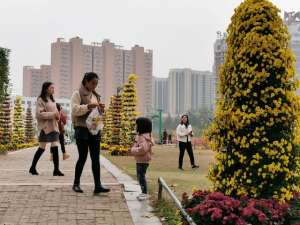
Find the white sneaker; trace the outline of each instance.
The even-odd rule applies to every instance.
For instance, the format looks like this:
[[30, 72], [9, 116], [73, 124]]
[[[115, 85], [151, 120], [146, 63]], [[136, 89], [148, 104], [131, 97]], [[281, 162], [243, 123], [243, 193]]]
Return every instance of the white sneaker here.
[[136, 197], [139, 201], [140, 196], [144, 195], [142, 194], [144, 193], [141, 193]]
[[141, 193], [138, 197], [137, 195], [137, 199], [140, 201], [143, 201], [149, 199], [149, 195], [147, 194]]

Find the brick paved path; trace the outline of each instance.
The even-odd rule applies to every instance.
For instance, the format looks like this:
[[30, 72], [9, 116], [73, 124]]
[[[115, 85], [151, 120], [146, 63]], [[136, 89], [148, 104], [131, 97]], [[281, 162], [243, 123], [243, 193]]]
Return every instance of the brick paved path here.
[[72, 157], [65, 161], [60, 160], [60, 165], [61, 171], [66, 175], [63, 177], [52, 177], [53, 164], [49, 159], [49, 148], [44, 154], [38, 164], [37, 169], [40, 174], [39, 176], [32, 176], [28, 172], [35, 149], [27, 149], [11, 153], [5, 156], [0, 156], [0, 225], [15, 225], [19, 224], [24, 225], [100, 225], [133, 225], [132, 219], [123, 195], [123, 188], [117, 181], [105, 168], [101, 167], [101, 172], [102, 182], [106, 186], [111, 188], [111, 192], [107, 194], [102, 194], [98, 196], [93, 196], [93, 179], [91, 170], [90, 157], [87, 161], [82, 175], [81, 184], [84, 194], [78, 194], [71, 190], [74, 174], [74, 168], [77, 157], [77, 148], [73, 145], [69, 145], [66, 150]]

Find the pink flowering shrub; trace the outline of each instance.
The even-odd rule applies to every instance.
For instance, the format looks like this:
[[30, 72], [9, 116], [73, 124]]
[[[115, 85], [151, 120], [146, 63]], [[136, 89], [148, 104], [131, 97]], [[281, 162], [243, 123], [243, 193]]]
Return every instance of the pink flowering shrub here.
[[213, 192], [199, 191], [201, 190], [193, 192], [191, 199], [185, 192], [182, 197], [182, 204], [189, 214], [198, 225], [275, 225], [300, 225], [300, 223], [292, 222], [293, 218], [296, 214], [300, 212], [299, 210], [296, 211], [291, 209], [291, 205], [287, 204], [281, 204], [274, 200], [270, 199], [256, 199], [244, 197], [237, 199], [227, 196], [220, 192]]

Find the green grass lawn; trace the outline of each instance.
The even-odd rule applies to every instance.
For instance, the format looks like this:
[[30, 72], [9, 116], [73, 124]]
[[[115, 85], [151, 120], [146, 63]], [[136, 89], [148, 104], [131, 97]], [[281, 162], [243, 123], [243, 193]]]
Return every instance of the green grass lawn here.
[[[158, 177], [163, 177], [167, 183], [175, 192], [177, 196], [181, 199], [181, 194], [184, 192], [191, 193], [193, 188], [199, 188], [204, 189], [209, 188], [211, 184], [207, 177], [208, 170], [209, 164], [213, 162], [214, 154], [211, 150], [206, 150], [194, 149], [194, 154], [196, 163], [201, 167], [197, 169], [192, 169], [190, 165], [189, 158], [187, 152], [185, 153], [183, 167], [184, 171], [178, 170], [178, 163], [179, 149], [173, 145], [156, 145], [153, 149], [152, 161], [151, 161], [146, 175], [150, 193], [155, 196], [156, 192], [157, 194], [158, 186], [157, 181]], [[113, 162], [117, 166], [135, 179], [136, 179], [135, 161], [132, 156], [111, 156], [108, 152], [104, 152], [103, 155]]]

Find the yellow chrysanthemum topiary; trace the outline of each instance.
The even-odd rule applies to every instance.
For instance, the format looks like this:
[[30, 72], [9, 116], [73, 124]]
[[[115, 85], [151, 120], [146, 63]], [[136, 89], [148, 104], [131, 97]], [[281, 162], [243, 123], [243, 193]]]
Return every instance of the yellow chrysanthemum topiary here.
[[134, 74], [130, 74], [128, 78], [128, 82], [123, 85], [123, 91], [121, 96], [122, 102], [122, 106], [121, 125], [122, 129], [121, 130], [121, 145], [129, 147], [134, 142], [135, 126], [135, 122], [137, 115], [137, 99], [136, 86], [136, 82], [137, 76]]
[[16, 98], [13, 115], [13, 129], [12, 142], [15, 144], [23, 144], [25, 141], [25, 130], [23, 118], [23, 111], [22, 102], [22, 98], [21, 96], [17, 96]]
[[112, 125], [111, 129], [109, 133], [111, 134], [110, 140], [110, 144], [112, 145], [119, 146], [120, 144], [120, 140], [121, 122], [121, 116], [122, 108], [121, 101], [121, 97], [118, 93], [117, 95], [114, 95], [112, 99], [111, 112]]
[[208, 132], [213, 150], [217, 151], [216, 162], [210, 170], [209, 177], [213, 182], [215, 190], [221, 191], [227, 195], [236, 196], [247, 195], [251, 197], [276, 198], [282, 202], [291, 199], [294, 191], [298, 191], [300, 166], [298, 132], [299, 98], [296, 94], [298, 83], [295, 78], [295, 59], [289, 46], [290, 37], [286, 26], [279, 15], [279, 9], [267, 0], [245, 0], [235, 11], [228, 29], [227, 46], [227, 51], [224, 64], [220, 71], [219, 97], [214, 121]]
[[112, 129], [113, 125], [112, 110], [112, 104], [114, 97], [113, 95], [110, 99], [110, 103], [108, 108], [105, 112], [103, 116], [104, 126], [102, 131], [102, 135], [101, 142], [105, 144], [106, 148], [107, 147], [111, 144], [112, 140]]
[[138, 113], [136, 111], [137, 102], [136, 89], [136, 82], [137, 76], [134, 74], [130, 74], [127, 82], [123, 86], [121, 96], [119, 93], [111, 97], [111, 101], [108, 109], [105, 113], [104, 125], [102, 142], [104, 143], [103, 147], [107, 149], [114, 155], [126, 155], [130, 147], [134, 141], [135, 125], [135, 120]]

